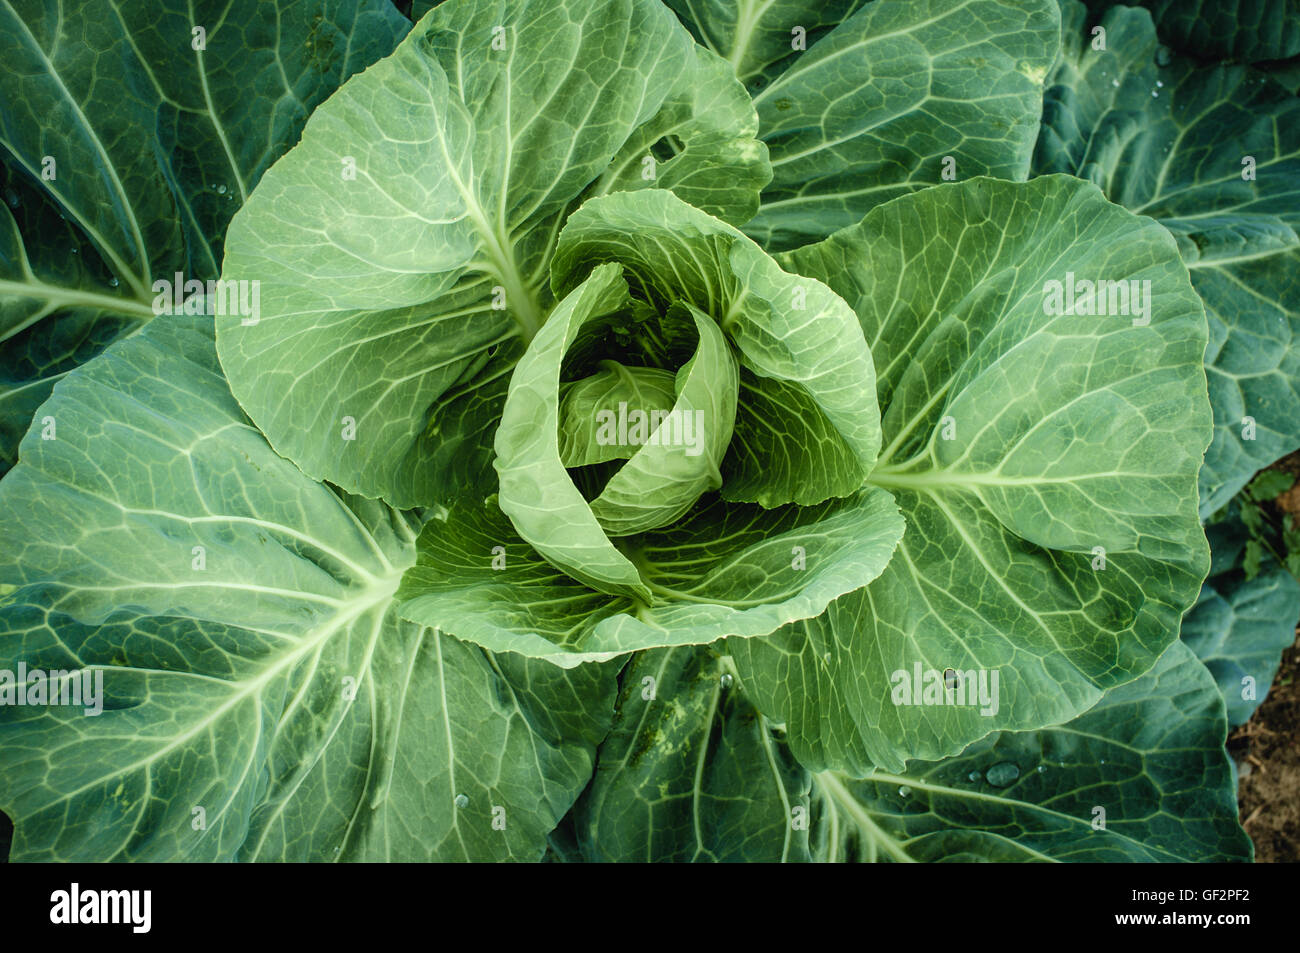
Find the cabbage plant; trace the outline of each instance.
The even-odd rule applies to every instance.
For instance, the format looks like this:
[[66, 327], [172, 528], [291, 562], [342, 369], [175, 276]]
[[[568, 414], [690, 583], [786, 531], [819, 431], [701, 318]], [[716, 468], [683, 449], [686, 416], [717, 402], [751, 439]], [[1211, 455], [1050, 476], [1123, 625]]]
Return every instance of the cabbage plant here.
[[[1257, 180], [1214, 137], [1246, 117], [1201, 122], [1232, 81], [1261, 83], [1260, 110], [1277, 120], [1295, 107], [1274, 80], [1190, 63], [1174, 67], [1194, 103], [1146, 103], [1156, 31], [1149, 12], [1119, 6], [1103, 14], [1112, 46], [1094, 52], [1086, 8], [1053, 0], [677, 1], [457, 0], [416, 7], [413, 25], [380, 0], [303, 0], [274, 21], [252, 0], [207, 5], [155, 0], [84, 38], [40, 3], [16, 0], [0, 12], [0, 40], [31, 68], [4, 77], [6, 215], [0, 226], [6, 472], [0, 498], [0, 806], [14, 821], [12, 860], [751, 860], [1248, 860], [1224, 738], [1237, 675], [1271, 680], [1280, 635], [1246, 646], [1211, 612], [1238, 583], [1215, 576], [1202, 522], [1270, 458], [1298, 445], [1291, 376], [1260, 371], [1270, 390], [1230, 389], [1247, 354], [1221, 345], [1257, 326], [1245, 296], [1298, 319], [1284, 258], [1296, 249], [1292, 193], [1277, 181], [1300, 151], [1287, 136], [1260, 143]], [[1253, 456], [1237, 452], [1236, 417], [1248, 410], [1271, 437]], [[1177, 146], [1155, 174], [1125, 173], [1158, 152], [1164, 136]], [[69, 685], [86, 687], [82, 705], [50, 701]], [[1274, 573], [1284, 617], [1300, 604]], [[1133, 158], [1118, 127], [1151, 141]], [[1193, 605], [1201, 635], [1178, 638]], [[109, 5], [86, 0], [71, 22]]]

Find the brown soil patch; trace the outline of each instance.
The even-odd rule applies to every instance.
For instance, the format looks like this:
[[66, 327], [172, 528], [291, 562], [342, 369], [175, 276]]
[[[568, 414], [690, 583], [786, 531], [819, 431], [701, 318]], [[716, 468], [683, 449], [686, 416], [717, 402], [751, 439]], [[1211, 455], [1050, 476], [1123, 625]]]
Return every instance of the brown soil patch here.
[[1282, 663], [1267, 699], [1248, 722], [1233, 731], [1228, 740], [1228, 749], [1238, 762], [1242, 775], [1239, 786], [1240, 815], [1244, 827], [1255, 843], [1257, 862], [1300, 862], [1300, 732], [1300, 644], [1299, 640], [1283, 654]]

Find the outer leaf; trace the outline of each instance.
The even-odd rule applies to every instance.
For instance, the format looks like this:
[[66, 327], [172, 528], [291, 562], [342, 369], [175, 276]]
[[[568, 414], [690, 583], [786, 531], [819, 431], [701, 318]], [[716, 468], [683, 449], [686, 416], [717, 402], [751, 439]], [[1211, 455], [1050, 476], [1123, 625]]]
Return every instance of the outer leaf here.
[[758, 91], [787, 68], [801, 50], [818, 40], [864, 4], [865, 0], [710, 0], [665, 0], [697, 39], [725, 59], [737, 76], [753, 91]]
[[624, 671], [614, 727], [602, 745], [593, 781], [572, 813], [582, 860], [630, 862], [782, 862], [808, 860], [808, 825], [799, 823], [798, 807], [806, 819], [811, 779], [776, 738], [710, 650], [697, 648], [677, 648], [638, 653]]
[[774, 178], [763, 194], [761, 209], [745, 230], [768, 249], [786, 249], [819, 240], [858, 221], [868, 208], [952, 176], [962, 179], [985, 174], [1022, 181], [1027, 175], [1040, 112], [1042, 84], [1059, 47], [1059, 18], [1052, 0], [877, 0], [860, 9], [795, 59], [792, 66], [754, 96], [762, 138], [770, 150]]
[[[225, 226], [266, 169], [298, 137], [308, 114], [348, 76], [390, 51], [409, 26], [387, 0], [307, 0], [275, 5], [247, 1], [116, 3], [106, 0], [10, 0], [0, 10], [0, 143], [4, 152], [3, 190], [13, 217], [0, 213], [0, 474], [13, 464], [18, 441], [56, 380], [153, 315], [151, 284], [157, 278], [217, 278]], [[205, 27], [205, 49], [193, 49], [193, 26]]]
[[1067, 724], [1038, 731], [996, 734], [939, 763], [911, 762], [903, 775], [874, 774], [863, 782], [824, 774], [814, 778], [814, 812], [819, 818], [818, 859], [874, 859], [936, 861], [1054, 861], [1091, 862], [1250, 861], [1253, 846], [1238, 822], [1234, 778], [1223, 746], [1226, 730], [1222, 702], [1207, 672], [1184, 646], [1174, 643], [1147, 676], [1107, 693], [1095, 708]]
[[1201, 474], [1202, 518], [1222, 507], [1256, 471], [1300, 446], [1300, 294], [1300, 187], [1300, 100], [1259, 73], [1241, 66], [1197, 67], [1191, 60], [1162, 58], [1168, 65], [1156, 65], [1156, 35], [1146, 11], [1115, 6], [1102, 20], [1107, 39], [1105, 51], [1094, 51], [1084, 30], [1086, 13], [1081, 3], [1065, 4], [1065, 45], [1045, 97], [1043, 128], [1034, 161], [1035, 172], [1068, 172], [1096, 182], [1111, 200], [1158, 220], [1173, 233], [1207, 311], [1211, 331], [1206, 360], [1216, 431]]
[[600, 748], [595, 778], [569, 817], [576, 838], [566, 846], [567, 859], [658, 861], [704, 860], [931, 861], [1248, 861], [1252, 846], [1237, 821], [1234, 779], [1222, 744], [1226, 733], [1222, 703], [1209, 675], [1185, 646], [1175, 643], [1144, 677], [1109, 692], [1095, 708], [1066, 724], [1035, 731], [995, 733], [943, 762], [909, 762], [903, 774], [874, 773], [863, 781], [828, 771], [811, 776], [790, 758], [783, 731], [752, 708], [739, 681], [728, 684], [721, 667], [704, 651], [676, 649], [639, 654], [625, 672], [614, 728]]
[[[1234, 59], [1249, 63], [1286, 58], [1300, 53], [1300, 3], [1295, 0], [1135, 0], [1131, 5], [1148, 8], [1163, 41], [1180, 51], [1208, 59]], [[1098, 14], [1114, 5], [1112, 0], [1088, 0], [1089, 7]]]
[[[725, 217], [747, 218], [768, 171], [753, 111], [739, 87], [706, 121], [690, 113], [680, 96], [716, 75], [668, 10], [653, 0], [622, 0], [594, 5], [573, 0], [455, 0], [432, 9], [391, 56], [348, 84], [312, 117], [299, 144], [269, 173], [247, 210], [233, 221], [223, 277], [261, 280], [262, 321], [250, 326], [233, 317], [218, 324], [220, 357], [237, 397], [276, 447], [316, 478], [402, 506], [427, 505], [474, 486], [438, 452], [450, 439], [467, 455], [487, 450], [475, 435], [484, 411], [467, 413], [465, 403], [477, 400], [489, 417], [499, 416], [502, 391], [481, 394], [471, 375], [496, 381], [508, 371], [553, 304], [544, 285], [553, 241], [569, 211], [587, 197], [618, 187], [655, 185], [654, 179], [620, 177], [625, 166], [647, 156], [629, 153], [669, 135], [685, 137], [681, 156], [662, 164], [662, 175]], [[718, 107], [712, 98], [689, 94], [696, 108]]]
[[1296, 626], [1300, 621], [1300, 583], [1270, 558], [1263, 572], [1248, 580], [1242, 569], [1249, 534], [1235, 514], [1231, 512], [1207, 527], [1213, 559], [1211, 573], [1202, 590], [1199, 601], [1183, 622], [1181, 637], [1213, 674], [1225, 699], [1230, 726], [1244, 723], [1266, 698], [1279, 666], [1282, 652], [1294, 643]]
[[[114, 339], [154, 316], [148, 305], [109, 293], [113, 279], [94, 249], [62, 215], [56, 202], [6, 163], [0, 170], [6, 202], [0, 205], [0, 367], [0, 475], [16, 462], [19, 441], [56, 380], [96, 354]], [[28, 249], [23, 235], [42, 236], [41, 242]]]
[[[13, 591], [0, 607], [0, 668], [86, 669], [103, 675], [104, 712], [87, 718], [79, 708], [0, 706], [0, 805], [16, 819], [15, 860], [283, 860], [538, 859], [548, 833], [586, 784], [612, 702], [611, 673], [592, 666], [575, 673], [517, 659], [501, 659], [395, 616], [391, 598], [403, 568], [412, 561], [413, 526], [383, 505], [338, 495], [278, 457], [235, 405], [217, 366], [209, 318], [164, 317], [65, 379], [41, 411], [58, 421], [56, 441], [29, 434], [19, 463], [0, 486], [0, 518], [14, 535], [0, 557], [0, 584]], [[506, 807], [506, 830], [492, 826], [494, 805]], [[207, 829], [193, 823], [201, 807]]]
[[[886, 447], [870, 481], [895, 491], [909, 527], [887, 571], [863, 591], [838, 600], [824, 616], [731, 648], [761, 710], [789, 726], [792, 749], [805, 765], [863, 772], [873, 764], [896, 770], [905, 758], [941, 759], [993, 730], [1031, 728], [1065, 721], [1094, 705], [1105, 691], [1149, 669], [1174, 636], [1206, 573], [1209, 555], [1196, 515], [1195, 477], [1210, 430], [1201, 359], [1205, 319], [1170, 237], [1161, 227], [1107, 203], [1093, 186], [1058, 175], [1017, 184], [984, 179], [927, 190], [874, 209], [859, 226], [786, 256], [786, 264], [829, 283], [856, 308], [877, 362]], [[1001, 707], [986, 717], [974, 707], [916, 708], [891, 703], [891, 676], [919, 665], [936, 671], [986, 669], [1001, 673]], [[1046, 284], [1069, 271], [1088, 277], [1150, 280], [1149, 325], [1128, 316], [1045, 315]]]
[[662, 308], [679, 299], [716, 319], [739, 354], [742, 390], [735, 432], [723, 468], [723, 495], [728, 499], [774, 506], [789, 502], [811, 504], [855, 492], [877, 457], [880, 440], [872, 358], [851, 310], [822, 283], [788, 273], [735, 229], [659, 190], [609, 196], [589, 203], [570, 218], [560, 238], [551, 281], [557, 296], [571, 290], [600, 262], [622, 262], [633, 285]]
[[403, 618], [450, 633], [494, 651], [512, 652], [569, 667], [647, 648], [710, 643], [724, 637], [766, 635], [791, 620], [817, 617], [835, 597], [862, 587], [884, 569], [904, 528], [889, 493], [870, 487], [851, 498], [810, 507], [790, 506], [770, 510], [706, 498], [677, 526], [620, 541], [654, 599], [651, 605], [597, 592], [557, 570], [522, 540], [491, 497], [479, 504], [467, 501], [453, 505], [443, 519], [430, 520], [420, 534], [418, 564], [407, 571], [398, 594]]

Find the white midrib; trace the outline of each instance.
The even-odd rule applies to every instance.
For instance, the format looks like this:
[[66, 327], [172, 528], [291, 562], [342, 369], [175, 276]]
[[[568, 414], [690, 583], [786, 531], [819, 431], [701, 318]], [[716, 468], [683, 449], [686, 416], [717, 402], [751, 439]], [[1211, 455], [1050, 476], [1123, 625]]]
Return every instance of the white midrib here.
[[505, 290], [507, 306], [510, 314], [517, 322], [526, 341], [530, 341], [542, 324], [540, 310], [525, 286], [504, 229], [498, 229], [490, 222], [486, 211], [469, 185], [460, 175], [456, 162], [449, 149], [443, 130], [439, 126], [437, 137], [449, 178], [464, 202], [467, 214], [481, 237], [495, 277], [501, 282]]
[[897, 841], [876, 824], [867, 812], [848, 790], [835, 772], [826, 771], [814, 774], [814, 781], [822, 787], [837, 809], [842, 810], [864, 831], [871, 843], [884, 849], [891, 857], [900, 862], [911, 863], [915, 862]]
[[884, 469], [874, 471], [866, 478], [868, 484], [889, 488], [897, 488], [924, 491], [942, 488], [1036, 486], [1054, 484], [1073, 484], [1092, 479], [1107, 479], [1115, 477], [1140, 477], [1149, 475], [1115, 471], [1075, 474], [1058, 477], [1035, 476], [1031, 477], [1008, 477], [995, 473], [950, 472], [941, 470], [934, 470], [906, 473]]
[[35, 279], [24, 281], [0, 279], [0, 294], [9, 296], [33, 298], [45, 301], [55, 308], [70, 307], [93, 307], [137, 318], [147, 322], [154, 316], [151, 304], [143, 300], [69, 288], [48, 284]]
[[748, 50], [757, 26], [767, 11], [776, 0], [767, 0], [760, 4], [758, 0], [749, 0], [743, 3], [737, 18], [735, 38], [731, 52], [727, 59], [737, 77], [743, 81], [749, 74], [741, 74], [741, 64]]
[[61, 800], [69, 801], [85, 791], [103, 785], [107, 780], [145, 768], [218, 722], [232, 709], [250, 697], [258, 694], [271, 680], [325, 643], [343, 628], [380, 606], [391, 601], [403, 574], [399, 571], [377, 579], [376, 583], [361, 591], [355, 598], [339, 602], [339, 608], [332, 616], [310, 631], [291, 649], [283, 654], [254, 678], [241, 683], [233, 694], [201, 719], [160, 747], [151, 751], [148, 756], [120, 767], [75, 790], [64, 793]]

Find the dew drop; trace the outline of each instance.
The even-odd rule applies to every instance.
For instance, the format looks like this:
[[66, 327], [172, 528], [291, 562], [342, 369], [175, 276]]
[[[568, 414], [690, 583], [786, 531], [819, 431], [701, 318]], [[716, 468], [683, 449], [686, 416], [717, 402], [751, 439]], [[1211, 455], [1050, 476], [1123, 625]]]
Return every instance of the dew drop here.
[[898, 790], [899, 796], [905, 798], [909, 797], [912, 793], [912, 789], [908, 786], [900, 786]]
[[729, 689], [733, 683], [733, 676], [729, 673], [723, 673], [720, 678], [720, 685], [723, 690]]
[[999, 762], [988, 769], [985, 776], [987, 781], [991, 784], [998, 787], [1005, 787], [1011, 784], [1019, 777], [1020, 771], [1019, 767], [1011, 762]]
[[1159, 94], [1158, 90], [1153, 89], [1151, 92], [1152, 97], [1154, 98], [1158, 98]]
[[1114, 87], [1119, 87], [1121, 82], [1117, 79], [1112, 79], [1111, 84]]
[[109, 279], [108, 284], [112, 287], [118, 287], [120, 283], [118, 277], [113, 277]]
[[977, 782], [981, 777], [981, 772], [977, 770], [972, 770], [967, 776], [969, 781], [973, 782]]
[[78, 249], [74, 247], [70, 249], [71, 253], [71, 254], [75, 255], [78, 254]]
[[1160, 66], [1167, 66], [1170, 62], [1172, 57], [1170, 49], [1162, 45], [1156, 49], [1155, 60], [1156, 64]]
[[1037, 768], [1037, 772], [1041, 774], [1045, 772], [1045, 766], [1041, 765], [1040, 764]]
[[459, 809], [463, 809], [467, 807], [469, 803], [468, 797], [464, 794], [459, 794], [455, 797], [454, 804]]
[[1156, 80], [1156, 86], [1159, 88], [1163, 88], [1164, 83], [1160, 80]]
[[216, 190], [218, 194], [226, 194], [228, 188], [223, 184], [216, 186]]

